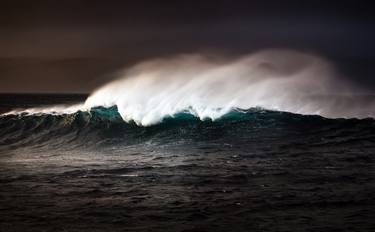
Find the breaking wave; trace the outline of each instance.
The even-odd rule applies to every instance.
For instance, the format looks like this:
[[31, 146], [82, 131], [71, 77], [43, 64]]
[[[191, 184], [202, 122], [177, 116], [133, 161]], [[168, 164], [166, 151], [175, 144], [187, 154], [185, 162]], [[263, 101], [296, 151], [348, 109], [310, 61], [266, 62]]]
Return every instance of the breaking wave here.
[[134, 123], [124, 123], [122, 118], [116, 106], [108, 108], [98, 107], [93, 108], [88, 111], [80, 111], [70, 114], [31, 114], [25, 113], [4, 115], [0, 117], [0, 149], [31, 148], [42, 148], [67, 150], [81, 148], [96, 148], [103, 145], [129, 146], [137, 144], [154, 143], [160, 144], [177, 143], [181, 141], [210, 141], [221, 140], [233, 143], [241, 143], [242, 140], [246, 142], [250, 139], [258, 139], [262, 137], [274, 137], [282, 139], [286, 136], [301, 133], [306, 135], [311, 134], [314, 139], [320, 141], [320, 134], [326, 136], [328, 141], [339, 136], [340, 141], [357, 137], [369, 136], [373, 137], [375, 125], [374, 119], [329, 119], [318, 116], [309, 116], [285, 112], [264, 110], [260, 108], [252, 108], [247, 110], [233, 109], [215, 121], [209, 120], [201, 120], [187, 111], [183, 111], [171, 117], [166, 117], [158, 124], [142, 128]]
[[208, 118], [215, 120], [235, 108], [246, 109], [254, 107], [304, 114], [316, 114], [328, 117], [366, 117], [373, 116], [375, 112], [374, 102], [369, 106], [364, 107], [363, 102], [353, 101], [352, 97], [358, 90], [336, 77], [334, 70], [328, 62], [318, 57], [294, 51], [268, 50], [233, 60], [225, 60], [194, 55], [174, 57], [169, 59], [161, 59], [145, 62], [118, 74], [120, 78], [98, 89], [89, 97], [85, 103], [86, 108], [101, 106], [108, 107], [116, 105], [122, 118], [127, 122], [134, 121], [139, 125], [147, 126], [161, 122], [163, 118], [187, 110], [192, 114], [202, 119]]
[[295, 51], [281, 50], [267, 50], [235, 59], [226, 59], [196, 55], [184, 55], [163, 59], [157, 59], [141, 63], [129, 69], [118, 73], [118, 78], [94, 91], [83, 104], [71, 106], [57, 106], [45, 108], [37, 108], [11, 112], [7, 114], [71, 114], [78, 111], [84, 111], [89, 112], [91, 108], [100, 107], [108, 108], [116, 106], [122, 119], [128, 122], [132, 121], [141, 126], [149, 126], [162, 122], [164, 118], [173, 116], [182, 112], [186, 112], [202, 120], [207, 119], [216, 120], [234, 110], [239, 109], [245, 110], [258, 107], [264, 109], [311, 115], [319, 115], [332, 118], [343, 117], [356, 117], [360, 118], [371, 117], [375, 116], [375, 98], [358, 97], [362, 90], [342, 78], [338, 78], [331, 64], [320, 57]]

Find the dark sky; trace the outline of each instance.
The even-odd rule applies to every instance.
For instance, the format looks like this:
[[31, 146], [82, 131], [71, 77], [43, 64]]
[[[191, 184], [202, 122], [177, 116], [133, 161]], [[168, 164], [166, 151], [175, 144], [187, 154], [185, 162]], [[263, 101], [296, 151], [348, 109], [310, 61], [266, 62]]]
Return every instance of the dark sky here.
[[89, 92], [94, 88], [110, 79], [112, 73], [116, 70], [146, 59], [182, 53], [219, 53], [229, 55], [237, 55], [249, 53], [266, 48], [290, 48], [316, 53], [333, 61], [343, 75], [370, 89], [375, 91], [375, 54], [374, 7], [367, 1], [261, 1], [217, 1], [125, 1], [94, 0], [54, 1], [12, 1], [0, 1], [0, 92]]

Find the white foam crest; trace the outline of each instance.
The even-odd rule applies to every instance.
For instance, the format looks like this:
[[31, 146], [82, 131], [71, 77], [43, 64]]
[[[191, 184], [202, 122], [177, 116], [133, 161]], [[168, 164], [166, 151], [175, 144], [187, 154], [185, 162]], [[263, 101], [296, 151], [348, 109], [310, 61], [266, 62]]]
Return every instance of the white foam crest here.
[[352, 94], [353, 90], [336, 77], [332, 67], [327, 61], [316, 56], [294, 51], [282, 50], [266, 50], [234, 60], [226, 60], [214, 59], [196, 55], [185, 55], [164, 59], [159, 59], [141, 63], [129, 69], [119, 73], [119, 78], [96, 90], [85, 102], [85, 108], [101, 106], [108, 107], [116, 105], [123, 119], [128, 122], [133, 121], [139, 125], [147, 126], [160, 122], [165, 116], [172, 116], [184, 110], [188, 110], [201, 119], [209, 118], [215, 120], [234, 108], [247, 109], [253, 107], [260, 107], [273, 110], [278, 110], [306, 114], [318, 114], [329, 117], [374, 116], [374, 108], [363, 110], [365, 109], [348, 110], [346, 105], [337, 107], [336, 101], [324, 99], [320, 96], [337, 95], [344, 93]]
[[103, 86], [92, 93], [84, 104], [69, 105], [60, 105], [13, 110], [2, 115], [20, 114], [33, 115], [50, 114], [54, 115], [71, 114], [80, 111], [88, 111], [94, 107], [110, 107], [116, 105], [120, 114], [125, 121], [134, 121], [137, 125], [148, 126], [161, 122], [163, 118], [174, 115], [183, 111], [188, 111], [202, 120], [207, 119], [215, 120], [235, 108], [246, 109], [257, 107], [273, 110], [285, 111], [302, 114], [316, 114], [331, 118], [342, 117], [375, 117], [375, 97], [360, 97], [361, 90], [346, 81], [337, 77], [331, 64], [322, 58], [312, 55], [295, 51], [281, 50], [267, 50], [250, 55], [244, 56], [238, 59], [228, 60], [197, 55], [184, 55], [163, 59], [159, 59], [143, 62], [131, 68], [119, 73], [119, 78]]
[[84, 104], [77, 104], [73, 105], [57, 105], [41, 107], [37, 107], [24, 109], [16, 109], [3, 114], [1, 115], [39, 115], [48, 114], [55, 115], [72, 114], [78, 111], [84, 111], [88, 110], [88, 108], [84, 108]]

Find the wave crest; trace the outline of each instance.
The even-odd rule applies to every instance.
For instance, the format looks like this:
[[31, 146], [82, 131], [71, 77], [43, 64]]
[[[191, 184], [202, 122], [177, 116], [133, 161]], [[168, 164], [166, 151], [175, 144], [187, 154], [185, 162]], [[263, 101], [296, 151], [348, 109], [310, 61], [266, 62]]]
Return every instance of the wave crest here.
[[51, 114], [55, 115], [70, 114], [80, 111], [87, 112], [96, 107], [117, 107], [119, 115], [127, 122], [133, 121], [139, 126], [148, 126], [160, 123], [163, 119], [174, 116], [182, 112], [186, 112], [202, 120], [207, 119], [216, 120], [236, 109], [249, 109], [258, 107], [270, 110], [290, 112], [299, 114], [316, 115], [333, 118], [342, 117], [355, 117], [359, 118], [374, 117], [375, 113], [375, 99], [372, 95], [362, 96], [357, 95], [364, 93], [361, 89], [337, 77], [331, 64], [322, 58], [312, 55], [295, 51], [281, 50], [267, 50], [236, 59], [226, 59], [196, 55], [184, 55], [163, 59], [158, 59], [144, 62], [118, 73], [118, 78], [94, 91], [83, 104], [68, 106], [56, 106], [12, 111], [6, 114], [25, 114], [30, 115]]
[[208, 118], [215, 120], [219, 118], [235, 108], [247, 109], [255, 107], [260, 107], [272, 110], [285, 111], [302, 114], [317, 114], [328, 117], [366, 117], [374, 115], [374, 107], [354, 108], [352, 103], [337, 104], [337, 99], [333, 97], [342, 94], [354, 94], [353, 88], [348, 88], [343, 80], [338, 80], [331, 65], [325, 60], [315, 56], [294, 51], [280, 50], [268, 50], [234, 60], [226, 60], [215, 58], [209, 58], [197, 55], [186, 55], [164, 59], [153, 60], [139, 64], [130, 69], [119, 73], [119, 79], [113, 81], [95, 91], [85, 102], [85, 109], [100, 106], [106, 107], [117, 106], [120, 114], [125, 121], [134, 121], [137, 125], [148, 126], [161, 122], [165, 117], [172, 116], [185, 110], [202, 119]]

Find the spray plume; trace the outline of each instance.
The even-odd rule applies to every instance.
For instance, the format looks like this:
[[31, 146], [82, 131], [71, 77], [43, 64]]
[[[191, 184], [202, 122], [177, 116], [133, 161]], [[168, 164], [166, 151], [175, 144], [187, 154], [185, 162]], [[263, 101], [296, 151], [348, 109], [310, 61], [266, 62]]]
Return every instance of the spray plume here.
[[184, 55], [167, 59], [158, 59], [141, 63], [119, 74], [120, 78], [111, 82], [95, 91], [85, 102], [85, 108], [100, 106], [109, 107], [117, 104], [119, 112], [125, 121], [133, 121], [140, 125], [150, 125], [160, 122], [165, 116], [172, 116], [182, 111], [188, 111], [201, 119], [209, 118], [214, 120], [233, 109], [247, 109], [253, 107], [260, 107], [272, 110], [277, 110], [305, 114], [317, 114], [328, 117], [365, 117], [374, 115], [374, 108], [355, 108], [351, 102], [346, 100], [338, 105], [338, 97], [343, 93], [352, 95], [354, 90], [337, 78], [331, 65], [325, 60], [315, 56], [294, 51], [280, 50], [267, 50], [233, 60], [210, 59], [199, 55]]
[[345, 117], [353, 117], [362, 118], [375, 116], [375, 98], [371, 96], [361, 96], [362, 90], [337, 75], [332, 65], [327, 61], [317, 56], [300, 52], [287, 50], [266, 50], [257, 53], [230, 60], [197, 55], [182, 55], [164, 59], [157, 59], [140, 63], [131, 68], [118, 73], [118, 78], [94, 91], [83, 104], [68, 106], [55, 106], [12, 111], [6, 114], [69, 114], [79, 111], [88, 111], [94, 107], [106, 107], [117, 106], [118, 111], [123, 119], [128, 122], [133, 120], [137, 125], [148, 126], [161, 122], [165, 117], [171, 117], [181, 112], [188, 112], [202, 119], [217, 119], [232, 110], [238, 110], [258, 107], [270, 110], [286, 111], [301, 114], [315, 114], [330, 118]]

